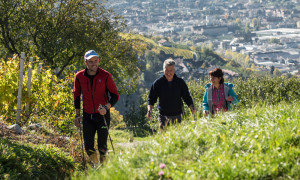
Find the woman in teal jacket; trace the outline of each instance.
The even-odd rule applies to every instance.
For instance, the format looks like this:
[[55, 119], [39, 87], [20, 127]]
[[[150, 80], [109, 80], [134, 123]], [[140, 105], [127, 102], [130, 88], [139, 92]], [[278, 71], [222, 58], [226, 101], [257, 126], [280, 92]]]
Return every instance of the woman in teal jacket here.
[[210, 114], [214, 114], [221, 111], [226, 111], [231, 109], [231, 103], [233, 104], [237, 104], [239, 100], [236, 94], [233, 89], [234, 85], [230, 83], [224, 83], [223, 73], [221, 69], [217, 68], [209, 72], [211, 83], [208, 83], [205, 87], [205, 94], [203, 98], [203, 113], [206, 115]]

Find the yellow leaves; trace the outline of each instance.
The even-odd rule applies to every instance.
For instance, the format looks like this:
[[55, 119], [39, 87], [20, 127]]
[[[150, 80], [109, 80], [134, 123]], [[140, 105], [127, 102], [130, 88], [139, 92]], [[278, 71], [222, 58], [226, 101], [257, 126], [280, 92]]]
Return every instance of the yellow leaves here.
[[54, 106], [55, 109], [59, 104], [59, 102], [61, 101], [57, 100]]
[[248, 67], [248, 65], [250, 61], [250, 57], [247, 55], [242, 54], [240, 53], [234, 52], [230, 50], [226, 50], [225, 54], [225, 58], [231, 59], [232, 60], [238, 63], [244, 67]]
[[113, 106], [111, 109], [110, 107], [111, 119], [111, 126], [114, 127], [125, 127], [125, 124], [123, 120], [123, 115], [120, 114], [119, 111], [117, 111]]
[[155, 53], [158, 54], [160, 53], [160, 49], [156, 48], [151, 50]]
[[55, 145], [53, 144], [46, 144], [46, 148], [51, 149], [55, 148]]
[[[74, 75], [66, 78], [67, 79], [60, 80], [54, 75], [52, 69], [43, 69], [38, 73], [38, 66], [35, 65], [38, 64], [38, 58], [36, 57], [37, 61], [34, 61], [35, 64], [32, 70], [31, 89], [31, 94], [30, 99], [27, 94], [27, 90], [28, 72], [29, 62], [25, 62], [25, 73], [23, 77], [22, 104], [22, 111], [30, 102], [30, 111], [34, 111], [34, 113], [47, 116], [48, 121], [56, 121], [60, 124], [71, 116], [73, 119], [73, 115], [65, 112], [74, 112], [73, 102], [70, 84], [73, 83]], [[19, 57], [7, 59], [6, 63], [2, 58], [0, 61], [0, 102], [0, 110], [1, 118], [8, 119], [14, 119], [8, 117], [14, 117], [16, 113], [15, 109], [17, 105], [18, 92], [19, 70]], [[63, 113], [64, 118], [56, 118], [62, 116]]]

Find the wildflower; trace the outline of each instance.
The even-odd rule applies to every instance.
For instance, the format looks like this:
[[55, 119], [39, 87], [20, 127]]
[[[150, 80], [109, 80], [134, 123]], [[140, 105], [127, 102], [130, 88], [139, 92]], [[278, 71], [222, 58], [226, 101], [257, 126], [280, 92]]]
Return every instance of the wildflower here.
[[164, 175], [164, 171], [160, 171], [158, 174], [159, 176], [163, 176]]
[[159, 167], [162, 169], [163, 169], [167, 166], [163, 163], [161, 163]]

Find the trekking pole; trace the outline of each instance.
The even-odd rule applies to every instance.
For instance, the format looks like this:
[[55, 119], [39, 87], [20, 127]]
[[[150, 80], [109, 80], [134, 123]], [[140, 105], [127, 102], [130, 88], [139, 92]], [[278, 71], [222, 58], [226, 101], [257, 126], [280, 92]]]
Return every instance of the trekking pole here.
[[[108, 134], [111, 144], [114, 154], [115, 154], [114, 146], [113, 145], [112, 140], [110, 135], [108, 126], [107, 125], [106, 119], [104, 115], [102, 115], [103, 117], [104, 122], [108, 132]], [[100, 109], [101, 108], [104, 106], [100, 105]]]
[[79, 129], [80, 127], [80, 136], [82, 148], [82, 154], [84, 166], [84, 169], [86, 169], [86, 163], [84, 153], [83, 141], [82, 132], [82, 125], [80, 125]]
[[[154, 131], [152, 126], [152, 117], [151, 119], [150, 118], [148, 122], [150, 127], [152, 131], [152, 135], [154, 135]], [[152, 116], [152, 114], [150, 110], [149, 114], [150, 112], [151, 118]]]
[[165, 117], [165, 127], [169, 125], [170, 118], [167, 117], [167, 116], [163, 116]]

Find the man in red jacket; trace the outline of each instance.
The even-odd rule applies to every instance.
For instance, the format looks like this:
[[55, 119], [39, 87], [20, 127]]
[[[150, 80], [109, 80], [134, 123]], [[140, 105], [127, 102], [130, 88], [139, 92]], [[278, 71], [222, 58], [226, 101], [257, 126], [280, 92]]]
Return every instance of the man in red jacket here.
[[[94, 50], [90, 50], [85, 53], [84, 57], [84, 61], [86, 68], [77, 73], [75, 76], [73, 93], [76, 112], [76, 116], [74, 122], [77, 127], [81, 127], [81, 120], [83, 125], [83, 134], [85, 150], [94, 164], [98, 164], [98, 157], [96, 151], [94, 147], [94, 138], [97, 131], [98, 139], [98, 150], [100, 154], [100, 163], [104, 160], [107, 150], [107, 146], [108, 130], [110, 123], [110, 113], [109, 109], [118, 102], [119, 96], [116, 86], [110, 73], [99, 67], [99, 56]], [[80, 98], [81, 94], [83, 98], [83, 118], [81, 119], [80, 110]], [[108, 127], [107, 128], [105, 124], [105, 119]], [[104, 120], [103, 115], [105, 118]]]

